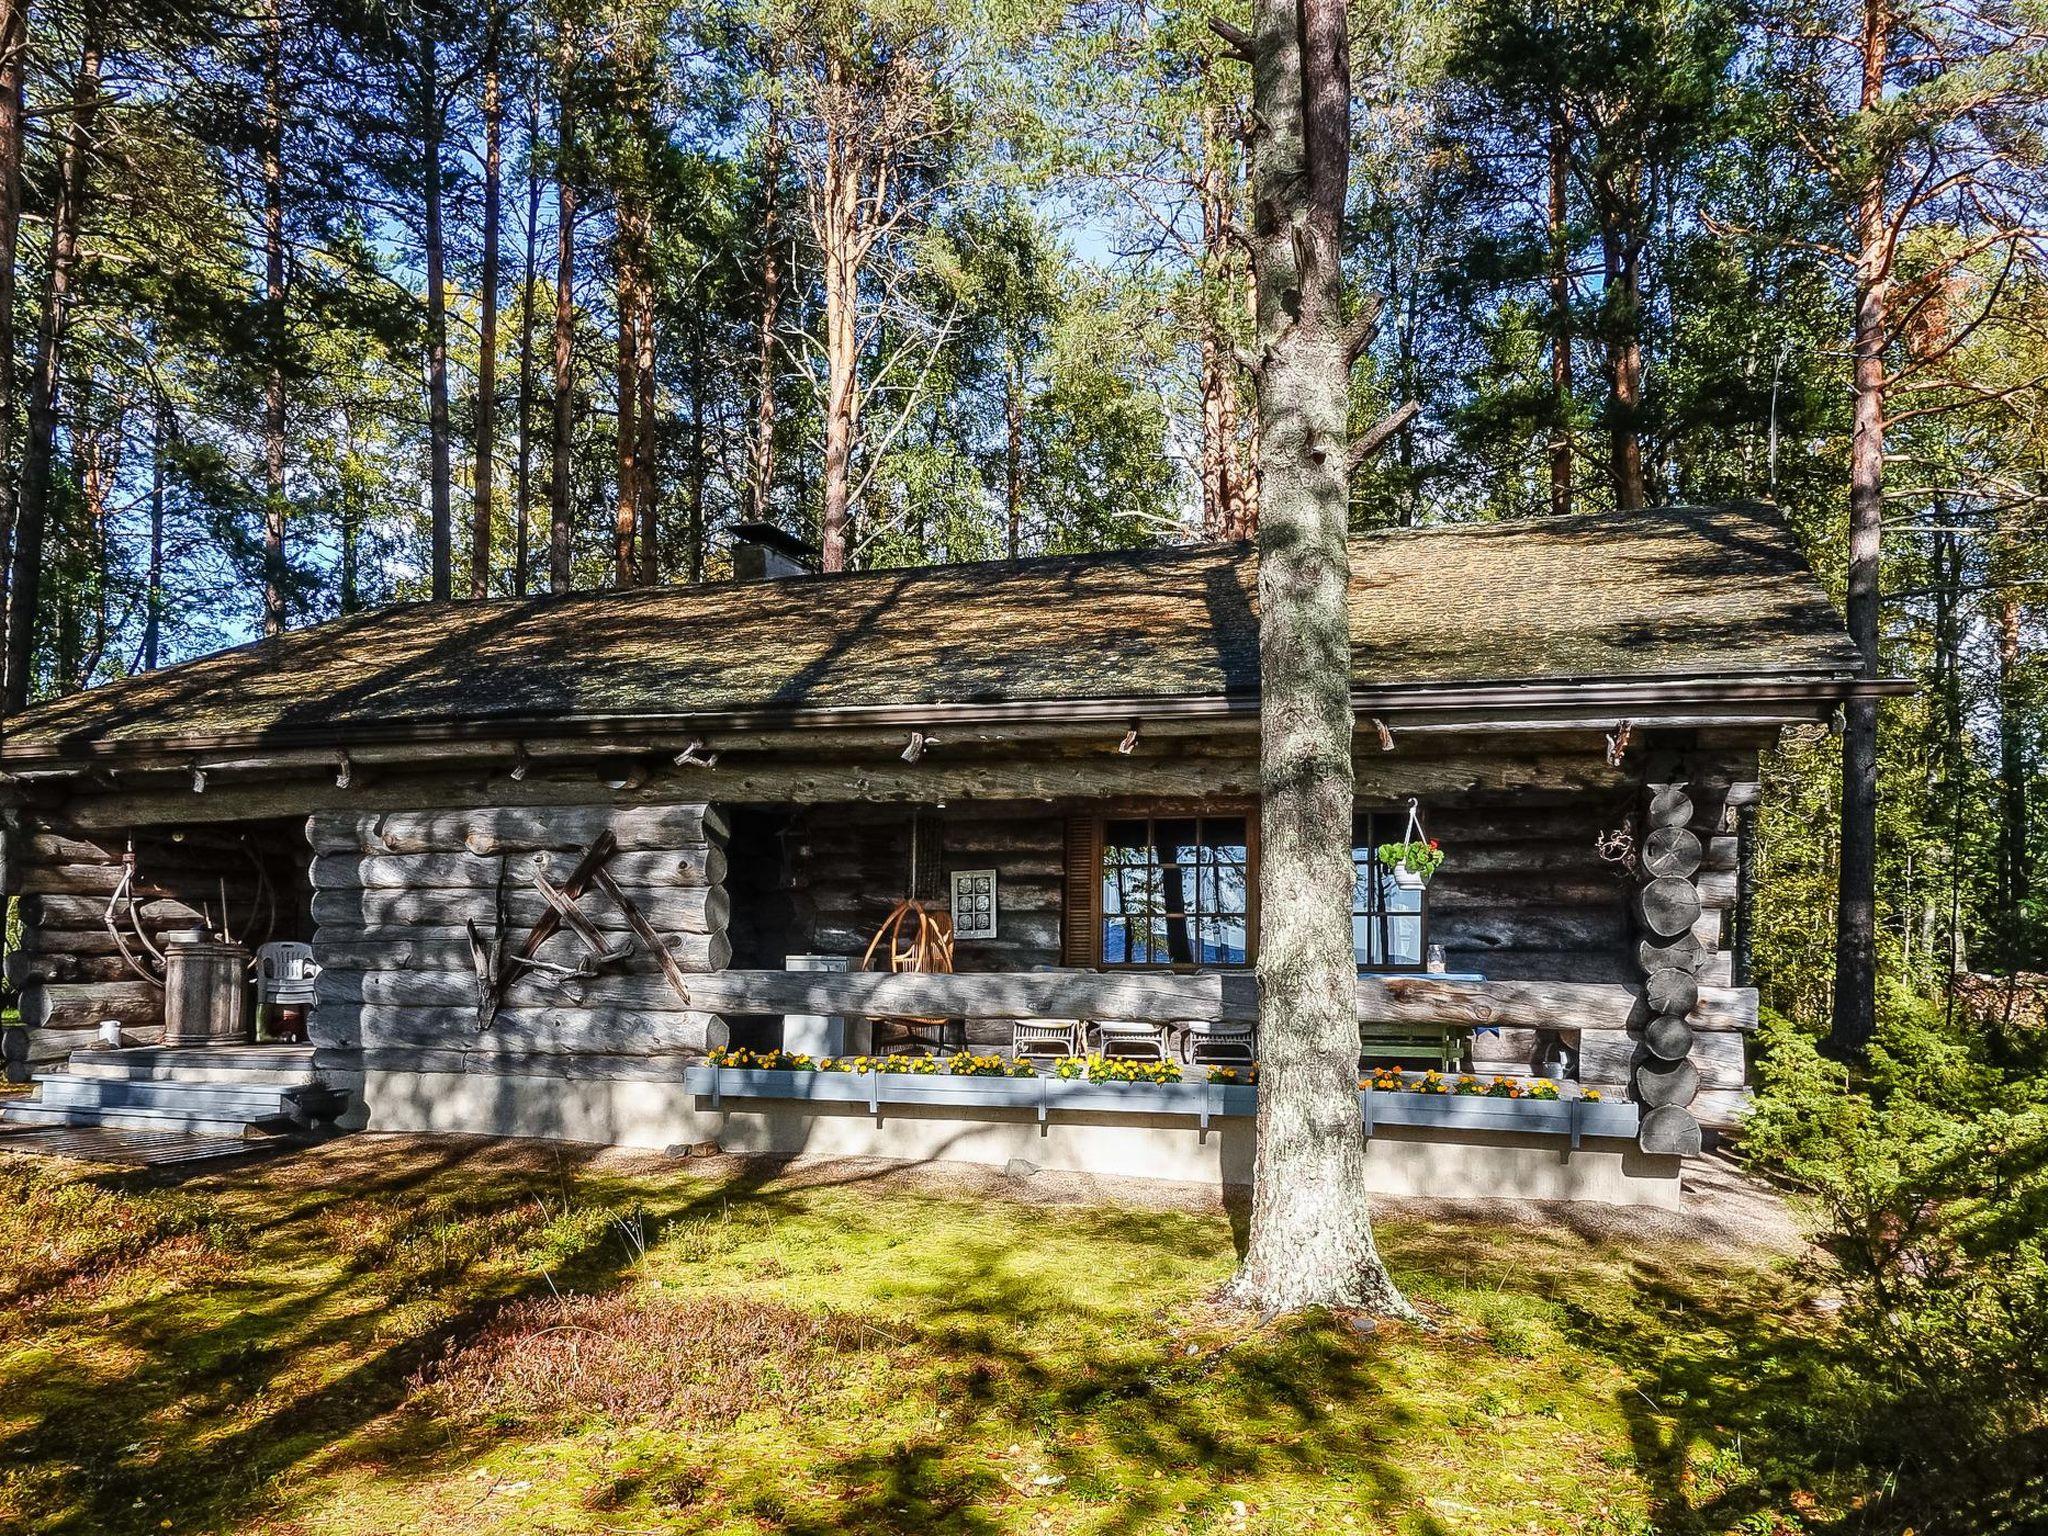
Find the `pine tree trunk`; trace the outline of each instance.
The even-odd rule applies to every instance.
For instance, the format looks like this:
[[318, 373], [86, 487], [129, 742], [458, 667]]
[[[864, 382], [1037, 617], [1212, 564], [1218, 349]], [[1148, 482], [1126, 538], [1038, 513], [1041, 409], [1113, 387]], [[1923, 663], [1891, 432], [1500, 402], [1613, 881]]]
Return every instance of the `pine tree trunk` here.
[[537, 272], [537, 232], [541, 195], [538, 161], [539, 129], [539, 97], [537, 87], [529, 97], [527, 149], [526, 216], [521, 280], [518, 405], [515, 504], [516, 509], [514, 591], [519, 597], [527, 595], [531, 579], [531, 527], [534, 378], [534, 343]]
[[168, 400], [159, 392], [154, 399], [147, 561], [145, 579], [144, 632], [142, 647], [142, 668], [151, 672], [160, 666], [164, 601], [164, 540], [166, 509], [167, 462], [170, 432], [170, 409]]
[[264, 424], [265, 485], [264, 630], [267, 636], [281, 635], [286, 625], [286, 496], [285, 492], [286, 410], [283, 359], [285, 312], [285, 278], [283, 212], [283, 21], [277, 0], [269, 0], [263, 17], [264, 91], [262, 170], [264, 189], [265, 317], [264, 343], [266, 355]]
[[1356, 1097], [1359, 1053], [1349, 895], [1353, 885], [1348, 519], [1347, 352], [1340, 245], [1348, 175], [1350, 81], [1344, 0], [1258, 0], [1252, 46], [1254, 107], [1252, 261], [1257, 283], [1262, 486], [1259, 549], [1262, 835], [1259, 956], [1261, 1056], [1253, 1210], [1247, 1252], [1225, 1294], [1268, 1315], [1317, 1306], [1353, 1306], [1389, 1314], [1410, 1314], [1376, 1250], [1365, 1193], [1363, 1130]]
[[23, 449], [7, 631], [5, 713], [24, 709], [32, 690], [57, 419], [58, 389], [86, 190], [87, 164], [99, 100], [100, 51], [96, 40], [87, 39], [74, 82], [70, 116], [59, 158], [55, 206], [52, 211], [50, 255], [26, 413], [27, 434]]
[[437, 45], [430, 33], [422, 42], [421, 93], [423, 134], [424, 234], [427, 302], [431, 536], [431, 597], [438, 602], [452, 597], [452, 454], [447, 366], [447, 317], [443, 215], [442, 159], [444, 128], [439, 87]]
[[1022, 541], [1022, 513], [1024, 388], [1022, 359], [1013, 350], [1006, 362], [1005, 389], [1005, 476], [1004, 491], [1008, 557], [1013, 560], [1020, 558]]
[[[1612, 488], [1617, 508], [1628, 512], [1646, 506], [1647, 497], [1639, 435], [1642, 395], [1642, 362], [1640, 332], [1640, 274], [1632, 230], [1616, 207], [1608, 208], [1602, 231], [1604, 274], [1604, 321], [1608, 358], [1608, 429]], [[1619, 199], [1626, 194], [1615, 188], [1611, 195]]]
[[766, 522], [770, 516], [776, 455], [776, 340], [782, 289], [780, 211], [782, 128], [779, 112], [772, 105], [763, 141], [760, 303], [753, 428], [749, 462], [747, 508], [750, 519]]
[[637, 529], [638, 447], [637, 415], [639, 400], [637, 369], [638, 349], [634, 333], [637, 314], [637, 297], [634, 290], [637, 257], [630, 206], [622, 198], [618, 211], [614, 255], [616, 274], [616, 464], [614, 546], [614, 584], [621, 588], [633, 585], [635, 574], [634, 543]]
[[575, 302], [574, 297], [574, 232], [576, 196], [571, 178], [573, 162], [573, 108], [571, 90], [577, 47], [576, 31], [564, 16], [558, 35], [557, 71], [558, 75], [557, 259], [552, 350], [552, 416], [550, 458], [550, 498], [551, 516], [549, 558], [550, 590], [562, 594], [572, 589], [572, 548]]
[[1548, 145], [1549, 192], [1548, 203], [1550, 286], [1553, 331], [1551, 347], [1552, 420], [1550, 450], [1551, 513], [1564, 516], [1571, 511], [1573, 456], [1570, 423], [1572, 384], [1572, 338], [1567, 195], [1569, 171], [1570, 125], [1562, 106], [1553, 112]]
[[[15, 528], [18, 492], [13, 459], [16, 398], [16, 332], [14, 322], [21, 200], [27, 0], [0, 0], [0, 627], [4, 627], [11, 573], [7, 556]], [[0, 895], [0, 916], [4, 916], [5, 897]]]
[[692, 307], [692, 342], [690, 364], [691, 439], [687, 578], [692, 584], [704, 581], [706, 527], [706, 485], [708, 470], [705, 425], [706, 394], [705, 341], [702, 305]]
[[[2021, 603], [2013, 591], [2000, 592], [1997, 602], [1999, 737], [1998, 909], [2008, 927], [2018, 929], [2031, 896], [2031, 862], [2028, 845], [2028, 710], [2021, 676], [2023, 640]], [[2008, 947], [2006, 966], [2018, 970], [2023, 958], [2016, 945], [2017, 932], [2002, 935]]]
[[501, 189], [501, 130], [502, 108], [497, 57], [498, 20], [495, 14], [489, 17], [483, 92], [484, 160], [484, 197], [479, 309], [479, 347], [475, 411], [475, 442], [469, 588], [472, 598], [484, 598], [489, 592], [496, 414], [495, 394], [500, 253], [499, 240]]
[[652, 264], [653, 243], [650, 230], [643, 220], [641, 270], [636, 288], [635, 335], [638, 399], [635, 503], [639, 538], [638, 582], [644, 586], [658, 585], [660, 568], [659, 485], [658, 460], [659, 428], [655, 339], [655, 275]]
[[[345, 615], [360, 611], [363, 605], [360, 583], [361, 552], [360, 548], [361, 512], [356, 491], [350, 482], [345, 480], [341, 488], [338, 515], [339, 552], [338, 595], [340, 612]], [[355, 408], [344, 400], [341, 410], [344, 442], [352, 453], [358, 450], [355, 429]]]
[[[828, 124], [820, 226], [825, 310], [827, 384], [825, 401], [820, 570], [834, 572], [848, 569], [851, 542], [850, 501], [853, 450], [858, 420], [858, 318], [860, 162], [861, 150], [841, 124]], [[828, 65], [828, 92], [834, 99], [844, 99], [844, 67], [836, 57]]]
[[[1879, 676], [1878, 607], [1885, 462], [1885, 349], [1890, 333], [1889, 217], [1881, 168], [1865, 184], [1856, 215], [1855, 320], [1846, 621], [1866, 678]], [[1876, 985], [1875, 919], [1878, 729], [1876, 700], [1862, 699], [1847, 703], [1844, 739], [1835, 985], [1829, 1045], [1840, 1055], [1861, 1055], [1874, 1029]], [[1881, 106], [1893, 24], [1888, 0], [1866, 0], [1860, 98], [1865, 113]]]

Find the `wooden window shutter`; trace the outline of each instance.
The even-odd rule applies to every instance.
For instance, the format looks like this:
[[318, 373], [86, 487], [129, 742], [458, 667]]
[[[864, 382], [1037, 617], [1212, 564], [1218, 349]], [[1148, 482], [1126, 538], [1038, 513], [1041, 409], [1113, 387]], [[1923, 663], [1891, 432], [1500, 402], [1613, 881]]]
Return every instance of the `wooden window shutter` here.
[[1100, 823], [1093, 817], [1073, 817], [1067, 821], [1065, 842], [1062, 965], [1091, 968], [1099, 963]]

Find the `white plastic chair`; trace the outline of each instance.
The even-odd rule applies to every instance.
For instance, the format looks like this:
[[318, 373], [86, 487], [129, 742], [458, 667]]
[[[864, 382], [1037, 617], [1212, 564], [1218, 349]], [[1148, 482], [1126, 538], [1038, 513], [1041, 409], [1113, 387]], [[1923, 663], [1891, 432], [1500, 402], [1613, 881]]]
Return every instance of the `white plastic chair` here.
[[312, 945], [303, 942], [280, 941], [260, 945], [256, 955], [256, 1017], [259, 1027], [267, 1026], [267, 1008], [272, 1007], [311, 1007], [315, 1000], [315, 984], [322, 969], [314, 959]]

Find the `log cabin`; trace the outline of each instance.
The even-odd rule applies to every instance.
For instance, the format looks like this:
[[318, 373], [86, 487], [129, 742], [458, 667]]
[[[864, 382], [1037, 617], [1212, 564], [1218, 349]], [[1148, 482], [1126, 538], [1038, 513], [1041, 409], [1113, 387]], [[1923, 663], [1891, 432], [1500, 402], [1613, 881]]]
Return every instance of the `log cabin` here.
[[[889, 1020], [927, 1020], [951, 1048], [1007, 1056], [1021, 1019], [1076, 1024], [1150, 1024], [1186, 1037], [1255, 1021], [1259, 918], [1257, 557], [1247, 546], [1208, 545], [826, 576], [805, 573], [788, 536], [746, 528], [725, 584], [383, 607], [52, 701], [13, 719], [0, 749], [6, 888], [19, 902], [19, 941], [5, 962], [23, 1023], [7, 1037], [11, 1074], [69, 1057], [9, 1121], [226, 1130], [280, 1084], [321, 1089], [346, 1127], [520, 1135], [769, 1154], [944, 1158], [1170, 1178], [1248, 1179], [1255, 1088], [1190, 1069], [1180, 1084], [795, 1070], [726, 1054], [816, 1041], [866, 1056]], [[1372, 533], [1351, 542], [1356, 791], [1354, 919], [1362, 1064], [1446, 1072], [1435, 1095], [1361, 1086], [1377, 1188], [1669, 1203], [1703, 1138], [1740, 1122], [1757, 1001], [1745, 967], [1759, 758], [1788, 728], [1819, 729], [1871, 680], [1788, 528], [1768, 507], [1731, 505]], [[158, 1044], [168, 997], [159, 959], [173, 936], [309, 943], [320, 969], [303, 1045]], [[945, 966], [873, 969], [876, 932], [906, 911], [950, 928]], [[1376, 850], [1420, 834], [1445, 856], [1423, 889], [1395, 880]], [[104, 1021], [120, 1022], [122, 1046], [71, 1048]]]

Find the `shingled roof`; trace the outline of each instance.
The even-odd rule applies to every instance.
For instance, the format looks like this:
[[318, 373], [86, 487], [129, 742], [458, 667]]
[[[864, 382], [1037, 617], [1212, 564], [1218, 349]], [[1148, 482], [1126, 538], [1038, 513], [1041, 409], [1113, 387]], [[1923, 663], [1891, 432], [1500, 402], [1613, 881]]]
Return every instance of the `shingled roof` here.
[[[0, 759], [10, 763], [192, 745], [343, 742], [363, 736], [579, 724], [959, 706], [1255, 698], [1257, 689], [1256, 557], [1245, 547], [1211, 545], [726, 584], [380, 608], [53, 701], [11, 720]], [[1856, 652], [1783, 522], [1772, 510], [1746, 505], [1454, 526], [1362, 536], [1352, 542], [1354, 671], [1360, 690], [1549, 683], [1763, 679], [1845, 680], [1856, 672]]]

